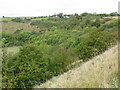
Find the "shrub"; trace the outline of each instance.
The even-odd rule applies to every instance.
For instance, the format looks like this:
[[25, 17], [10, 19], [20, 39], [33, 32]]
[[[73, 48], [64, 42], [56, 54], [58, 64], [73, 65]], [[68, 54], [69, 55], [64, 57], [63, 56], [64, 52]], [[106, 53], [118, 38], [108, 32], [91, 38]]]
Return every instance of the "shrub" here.
[[9, 42], [5, 39], [7, 38], [2, 38], [2, 47], [4, 47], [9, 46]]
[[13, 37], [13, 35], [11, 34], [5, 33], [1, 33], [0, 36], [1, 34], [1, 39], [3, 46], [2, 44], [3, 47], [10, 46], [11, 46], [12, 42], [13, 40], [14, 42]]
[[64, 48], [60, 48], [58, 49], [52, 53], [51, 59], [50, 57], [49, 60], [49, 68], [51, 72], [52, 70], [53, 75], [57, 75], [64, 72], [68, 70], [68, 65], [69, 65], [73, 62], [75, 61], [75, 55], [69, 51]]
[[[5, 86], [2, 87], [12, 88], [16, 87], [19, 88], [23, 88], [30, 87], [35, 84], [36, 84], [37, 81], [43, 81], [45, 79], [45, 75], [47, 75], [44, 73], [49, 73], [45, 70], [47, 70], [46, 66], [47, 62], [46, 62], [42, 59], [43, 55], [42, 55], [41, 51], [38, 46], [34, 45], [27, 45], [20, 49], [20, 51], [17, 56], [13, 56], [15, 57], [13, 63], [12, 62], [13, 66], [12, 65], [10, 69], [8, 67], [7, 70], [8, 71], [6, 71], [6, 67], [4, 70], [3, 68], [3, 72], [8, 72], [6, 73], [8, 74], [5, 74], [3, 73], [3, 82], [5, 82], [4, 79], [5, 81], [5, 77], [7, 77], [7, 82]], [[11, 69], [12, 68], [14, 69]]]
[[[53, 53], [51, 54], [49, 54], [50, 52], [49, 53], [44, 51], [43, 53], [42, 51], [42, 47], [38, 46], [39, 45], [35, 45], [31, 44], [33, 45], [27, 45], [22, 47], [20, 50], [16, 55], [7, 57], [5, 56], [3, 60], [3, 68], [2, 72], [3, 78], [2, 77], [3, 84], [3, 88], [31, 88], [33, 85], [45, 82], [46, 80], [51, 78], [51, 77], [59, 74], [62, 73], [68, 69], [67, 66], [74, 61], [74, 55], [62, 48], [60, 49], [53, 49]], [[48, 52], [51, 49], [47, 49]], [[54, 51], [55, 50], [57, 51]]]
[[99, 30], [95, 30], [91, 32], [90, 32], [88, 36], [82, 40], [80, 44], [77, 44], [79, 45], [75, 47], [75, 51], [79, 57], [79, 59], [83, 59], [85, 61], [93, 57], [94, 56], [95, 56], [101, 53], [107, 49], [110, 45], [112, 43], [116, 42], [116, 38], [117, 39], [115, 35], [116, 34], [112, 34], [107, 32], [99, 31], [102, 29], [97, 29]]
[[20, 18], [15, 18], [10, 21], [17, 22], [22, 22], [24, 20]]

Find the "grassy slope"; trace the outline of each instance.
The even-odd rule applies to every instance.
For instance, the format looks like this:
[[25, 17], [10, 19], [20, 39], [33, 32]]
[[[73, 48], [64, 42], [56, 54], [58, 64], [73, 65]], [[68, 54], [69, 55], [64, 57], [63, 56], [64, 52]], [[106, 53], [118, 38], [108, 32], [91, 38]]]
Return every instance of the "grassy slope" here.
[[109, 79], [114, 78], [115, 77], [111, 77], [116, 71], [117, 73], [118, 64], [117, 66], [118, 62], [118, 45], [117, 45], [113, 47], [102, 54], [98, 56], [95, 57], [87, 62], [84, 63], [78, 67], [74, 68], [75, 69], [70, 70], [62, 75], [60, 75], [56, 77], [54, 77], [50, 80], [40, 86], [39, 85], [34, 87], [35, 88], [104, 88], [102, 87], [107, 88], [111, 88], [113, 87], [110, 82]]
[[10, 33], [14, 33], [17, 29], [23, 29], [24, 32], [37, 31], [41, 30], [35, 26], [31, 26], [30, 23], [22, 23], [12, 22], [8, 22], [6, 23], [2, 23], [2, 32]]
[[[0, 25], [2, 25], [2, 32], [0, 29], [0, 32], [13, 33], [18, 29], [23, 29], [24, 32], [39, 31], [40, 29], [40, 28], [35, 26], [31, 26], [30, 24], [31, 22], [22, 23], [12, 22], [11, 19], [17, 18], [15, 17], [6, 17], [4, 18], [0, 18], [0, 21], [9, 21], [11, 22], [1, 22], [3, 23], [0, 22]], [[34, 19], [30, 19], [32, 20], [36, 20], [47, 19], [49, 18], [36, 18]], [[33, 18], [31, 17], [27, 17], [27, 19], [29, 18]], [[18, 17], [21, 18], [26, 18], [24, 17]], [[0, 26], [0, 28], [1, 28], [1, 27]]]
[[105, 17], [102, 19], [107, 19], [105, 18], [110, 19], [112, 20], [108, 21], [105, 23], [103, 24], [111, 24], [109, 23], [116, 21], [114, 20], [118, 20], [118, 17], [115, 16], [111, 17]]

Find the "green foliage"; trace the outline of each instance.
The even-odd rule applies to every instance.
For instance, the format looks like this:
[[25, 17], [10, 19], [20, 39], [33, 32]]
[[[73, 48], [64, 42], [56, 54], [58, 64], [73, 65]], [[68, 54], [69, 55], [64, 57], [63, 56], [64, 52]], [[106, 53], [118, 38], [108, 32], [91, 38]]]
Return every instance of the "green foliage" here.
[[21, 18], [15, 18], [10, 21], [17, 22], [22, 22], [24, 20]]
[[113, 22], [109, 24], [105, 24], [104, 27], [106, 28], [110, 28], [117, 27], [119, 22], [120, 22], [120, 21], [116, 20], [117, 21], [113, 21]]
[[[43, 57], [42, 59], [43, 56], [39, 47], [35, 45], [27, 45], [20, 49], [20, 51], [17, 55], [17, 56], [12, 57], [15, 59], [10, 63], [14, 64], [9, 68], [13, 68], [14, 69], [10, 69], [5, 67], [3, 67], [3, 72], [6, 72], [6, 74], [3, 73], [3, 82], [5, 82], [4, 79], [5, 81], [5, 76], [7, 80], [4, 86], [4, 84], [3, 83], [3, 87], [12, 88], [16, 88], [14, 87], [21, 88], [31, 87], [31, 85], [34, 85], [38, 80], [42, 80], [41, 81], [45, 78], [44, 73], [46, 72], [47, 74], [46, 69], [47, 69], [46, 67], [47, 61], [46, 63], [44, 59], [43, 61]], [[7, 68], [8, 70], [6, 70]], [[3, 64], [4, 66], [4, 63]]]
[[100, 27], [101, 23], [100, 19], [97, 18], [93, 24], [93, 25], [97, 27], [97, 28]]
[[13, 40], [13, 36], [10, 34], [6, 33], [2, 33], [0, 34], [2, 38], [1, 39], [2, 43], [2, 47], [5, 47], [10, 46]]
[[[33, 45], [27, 45], [21, 48], [20, 51], [20, 52], [13, 56], [5, 57], [4, 56], [3, 64], [3, 68], [2, 72], [3, 76], [2, 81], [3, 79], [3, 88], [29, 88], [36, 84], [45, 82], [48, 79], [55, 75], [62, 73], [67, 70], [67, 66], [74, 61], [74, 55], [67, 51], [63, 48], [58, 49], [51, 54], [48, 55], [47, 53], [43, 47], [37, 46], [39, 45], [35, 45], [31, 44]], [[45, 55], [43, 54], [47, 54], [47, 55]], [[46, 49], [49, 50], [51, 49]], [[55, 50], [54, 48], [53, 50]]]
[[8, 46], [18, 46], [31, 42], [31, 39], [37, 34], [34, 32], [21, 32], [21, 30], [16, 30], [18, 31], [14, 34], [2, 33], [1, 34], [3, 43], [3, 47]]
[[118, 72], [115, 72], [114, 74], [113, 72], [109, 79], [109, 82], [113, 88], [118, 88], [120, 83], [119, 80], [118, 76]]
[[52, 26], [50, 30], [54, 31], [55, 30], [58, 28], [56, 26]]
[[31, 19], [27, 18], [25, 18], [25, 21], [31, 21]]
[[68, 70], [68, 65], [69, 65], [73, 62], [75, 61], [75, 55], [69, 51], [64, 48], [60, 48], [58, 49], [52, 53], [52, 55], [50, 59], [49, 60], [49, 65], [50, 71], [51, 71], [55, 74], [53, 75], [57, 75], [64, 72]]
[[89, 13], [85, 12], [80, 15], [82, 16], [87, 16], [88, 14]]
[[53, 28], [51, 27], [56, 27], [58, 29], [65, 29], [69, 30], [75, 28], [80, 28], [78, 26], [80, 22], [80, 20], [75, 16], [71, 16], [73, 17], [67, 18], [53, 17], [52, 18], [50, 17], [49, 19], [41, 21], [34, 21], [30, 24], [32, 25], [36, 25], [41, 28], [47, 28], [51, 30]]
[[7, 40], [5, 39], [7, 38], [2, 38], [2, 46], [4, 47], [9, 46], [9, 44]]
[[63, 18], [63, 13], [59, 13], [57, 16], [61, 18]]
[[100, 31], [102, 29], [100, 29], [90, 32], [88, 36], [84, 38], [84, 39], [80, 44], [79, 43], [77, 47], [75, 47], [75, 51], [78, 55], [80, 60], [81, 59], [82, 59], [86, 61], [87, 60], [90, 58], [91, 58], [101, 53], [107, 49], [111, 43], [117, 42], [116, 41], [116, 36], [109, 33]]
[[111, 14], [110, 12], [110, 16], [118, 16], [120, 15], [116, 12], [112, 12]]
[[[22, 47], [19, 52], [12, 56], [6, 55], [4, 52], [3, 57], [3, 72], [2, 70], [3, 78], [3, 87], [6, 88], [30, 88], [36, 84], [40, 84], [53, 77], [62, 73], [63, 73], [69, 69], [68, 67], [76, 60], [81, 59], [83, 59], [83, 61], [86, 61], [95, 56], [103, 52], [110, 46], [114, 44], [118, 39], [118, 30], [117, 32], [118, 21], [115, 21], [109, 24], [107, 24], [103, 25], [100, 15], [85, 13], [84, 13], [80, 15], [77, 14], [73, 15], [67, 15], [70, 17], [66, 18], [62, 17], [66, 15], [61, 14], [57, 17], [52, 16], [47, 19], [44, 19], [35, 21], [31, 21], [31, 25], [34, 25], [40, 28], [39, 33], [37, 32], [23, 32], [22, 30], [18, 29], [14, 34], [2, 33], [1, 36], [2, 36], [1, 41], [3, 42], [3, 46], [5, 47], [12, 46], [22, 46]], [[21, 20], [17, 18], [16, 22], [21, 22]], [[39, 18], [37, 17], [33, 17], [33, 19]]]

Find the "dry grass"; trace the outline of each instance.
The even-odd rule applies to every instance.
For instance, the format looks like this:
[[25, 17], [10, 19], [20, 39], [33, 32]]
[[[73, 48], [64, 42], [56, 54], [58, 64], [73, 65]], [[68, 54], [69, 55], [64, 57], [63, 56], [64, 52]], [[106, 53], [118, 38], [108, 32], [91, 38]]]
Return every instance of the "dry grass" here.
[[14, 54], [18, 52], [19, 52], [20, 46], [13, 46], [15, 47], [10, 47], [0, 48], [1, 54], [2, 52], [3, 51], [4, 51], [8, 54]]
[[110, 79], [111, 75], [116, 72], [117, 72], [118, 64], [118, 45], [117, 45], [113, 47], [102, 54], [98, 56], [95, 57], [87, 62], [84, 63], [78, 67], [74, 68], [75, 69], [70, 70], [62, 75], [55, 77], [54, 77], [50, 80], [43, 84], [39, 86], [40, 85], [33, 87], [36, 88], [112, 88], [112, 85], [110, 84], [108, 79]]
[[119, 16], [112, 16], [108, 17], [103, 17], [106, 18], [117, 19], [118, 19]]
[[7, 51], [7, 53], [11, 53], [14, 54], [19, 51], [20, 47], [16, 46], [17, 47], [6, 47]]
[[117, 20], [118, 20], [118, 16], [114, 16], [112, 17], [105, 17], [102, 19], [108, 19], [110, 20], [104, 23], [105, 24], [109, 24]]
[[14, 33], [17, 29], [23, 29], [24, 32], [37, 31], [41, 30], [39, 28], [35, 26], [31, 26], [30, 23], [31, 22], [21, 23], [14, 22], [10, 21], [12, 22], [4, 22], [0, 23], [1, 25], [2, 23], [2, 32], [10, 33]]

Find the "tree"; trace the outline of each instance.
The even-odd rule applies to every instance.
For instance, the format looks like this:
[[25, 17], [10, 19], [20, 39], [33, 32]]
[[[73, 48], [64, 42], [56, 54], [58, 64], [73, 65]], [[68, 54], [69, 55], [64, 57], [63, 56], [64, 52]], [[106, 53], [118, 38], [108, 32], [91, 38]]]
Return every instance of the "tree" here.
[[100, 27], [101, 22], [99, 18], [97, 18], [93, 24], [93, 25], [97, 27], [97, 28]]
[[19, 22], [20, 22], [24, 20], [20, 18], [15, 18], [10, 21]]
[[80, 17], [80, 16], [76, 13], [74, 14], [79, 21]]
[[2, 18], [5, 18], [5, 16], [2, 16]]
[[62, 18], [64, 17], [63, 13], [60, 13], [56, 15], [59, 17]]
[[116, 16], [120, 15], [116, 12], [112, 12], [111, 14], [110, 12], [110, 16]]
[[82, 16], [87, 16], [88, 14], [89, 13], [85, 12], [80, 15]]

